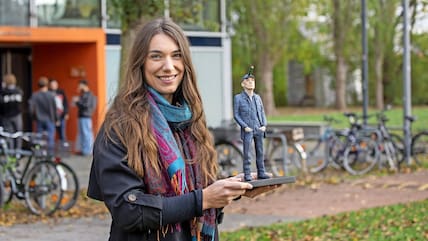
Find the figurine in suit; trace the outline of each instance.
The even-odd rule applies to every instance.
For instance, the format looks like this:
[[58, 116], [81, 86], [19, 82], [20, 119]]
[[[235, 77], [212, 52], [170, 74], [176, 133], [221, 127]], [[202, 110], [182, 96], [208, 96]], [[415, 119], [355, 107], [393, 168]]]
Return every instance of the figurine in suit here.
[[256, 155], [257, 177], [259, 179], [266, 179], [271, 178], [265, 173], [263, 147], [263, 139], [265, 136], [267, 122], [262, 101], [260, 96], [254, 92], [255, 88], [255, 78], [252, 73], [253, 67], [252, 65], [249, 72], [242, 77], [241, 82], [241, 86], [244, 88], [242, 92], [234, 96], [234, 118], [241, 128], [241, 138], [243, 141], [243, 153], [244, 157], [243, 164], [243, 168], [245, 181], [252, 181], [250, 166], [251, 168], [250, 151], [250, 146], [254, 140]]

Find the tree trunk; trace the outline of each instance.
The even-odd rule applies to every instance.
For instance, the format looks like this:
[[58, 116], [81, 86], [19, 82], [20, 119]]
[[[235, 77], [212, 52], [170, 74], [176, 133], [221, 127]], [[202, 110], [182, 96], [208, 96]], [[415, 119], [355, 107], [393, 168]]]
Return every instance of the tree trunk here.
[[384, 99], [383, 72], [383, 62], [384, 56], [383, 52], [379, 52], [376, 54], [375, 61], [375, 68], [376, 88], [376, 105], [377, 109], [382, 110], [384, 107]]
[[263, 102], [264, 108], [267, 115], [272, 115], [276, 114], [276, 110], [274, 97], [273, 92], [273, 71], [274, 63], [271, 57], [270, 58], [267, 52], [261, 54], [261, 58], [258, 60], [259, 64], [258, 65], [260, 70], [261, 76], [256, 82], [257, 86], [262, 87], [259, 88]]
[[127, 31], [122, 33], [121, 38], [121, 54], [120, 58], [121, 58], [120, 64], [119, 75], [119, 85], [121, 85], [124, 80], [125, 69], [124, 68], [126, 62], [128, 58], [128, 54], [134, 39], [135, 35], [135, 31], [134, 29], [130, 29]]
[[347, 105], [346, 104], [346, 97], [345, 99], [346, 93], [346, 86], [347, 70], [347, 66], [345, 62], [345, 60], [343, 56], [340, 55], [335, 57], [337, 58], [336, 62], [336, 108], [342, 111], [346, 109]]
[[333, 8], [334, 6], [333, 15], [333, 34], [334, 48], [334, 52], [336, 59], [336, 108], [343, 111], [346, 107], [346, 100], [345, 96], [346, 92], [346, 87], [347, 65], [345, 59], [344, 53], [345, 39], [345, 31], [343, 23], [344, 19], [342, 18], [344, 13], [342, 11], [341, 3], [344, 3], [339, 0], [333, 0]]

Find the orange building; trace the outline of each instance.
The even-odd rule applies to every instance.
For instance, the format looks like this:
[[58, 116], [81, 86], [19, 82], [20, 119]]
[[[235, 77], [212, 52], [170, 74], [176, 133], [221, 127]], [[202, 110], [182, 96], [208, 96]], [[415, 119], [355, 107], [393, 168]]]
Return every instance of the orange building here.
[[[81, 79], [88, 79], [90, 88], [97, 97], [98, 101], [98, 107], [93, 117], [93, 122], [96, 132], [102, 119], [105, 110], [101, 107], [106, 106], [105, 69], [105, 34], [102, 29], [76, 28], [54, 28], [40, 27], [36, 28], [26, 27], [22, 27], [0, 26], [0, 43], [3, 66], [13, 69], [12, 73], [16, 74], [20, 87], [24, 90], [27, 100], [33, 91], [37, 90], [37, 81], [40, 76], [45, 76], [57, 79], [59, 83], [60, 87], [64, 89], [69, 99], [73, 96], [78, 95], [77, 90], [78, 81]], [[68, 139], [75, 140], [77, 133], [77, 108], [70, 107], [70, 118], [67, 124]], [[28, 120], [28, 112], [26, 107], [24, 115]], [[30, 127], [27, 119], [26, 127], [27, 131]], [[1, 72], [7, 72], [6, 69]]]

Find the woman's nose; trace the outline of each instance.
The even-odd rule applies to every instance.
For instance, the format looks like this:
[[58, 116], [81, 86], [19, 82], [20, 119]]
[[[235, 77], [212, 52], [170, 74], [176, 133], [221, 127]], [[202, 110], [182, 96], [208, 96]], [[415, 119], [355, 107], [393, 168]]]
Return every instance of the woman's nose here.
[[171, 57], [166, 57], [165, 60], [163, 67], [163, 69], [169, 71], [174, 69], [174, 65], [173, 61]]

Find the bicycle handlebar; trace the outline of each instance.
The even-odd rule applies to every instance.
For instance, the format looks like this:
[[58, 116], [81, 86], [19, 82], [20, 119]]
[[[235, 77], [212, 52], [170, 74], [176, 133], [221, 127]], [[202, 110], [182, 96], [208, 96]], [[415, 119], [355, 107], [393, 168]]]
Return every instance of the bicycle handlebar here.
[[35, 139], [42, 139], [47, 136], [45, 135], [47, 134], [40, 133], [26, 132], [22, 132], [20, 131], [12, 133], [4, 131], [4, 129], [1, 125], [0, 127], [0, 135], [1, 137], [14, 139], [21, 138], [28, 142], [30, 142]]
[[417, 120], [416, 116], [405, 116], [405, 118], [404, 116], [405, 120], [410, 120], [408, 121], [413, 122]]
[[323, 117], [324, 121], [328, 122], [329, 124], [336, 123], [341, 123], [341, 121], [334, 118], [335, 117], [324, 115]]
[[5, 132], [3, 127], [0, 127], [0, 136], [7, 138], [10, 138], [15, 139], [23, 136], [23, 132], [18, 131], [18, 132], [13, 133]]

